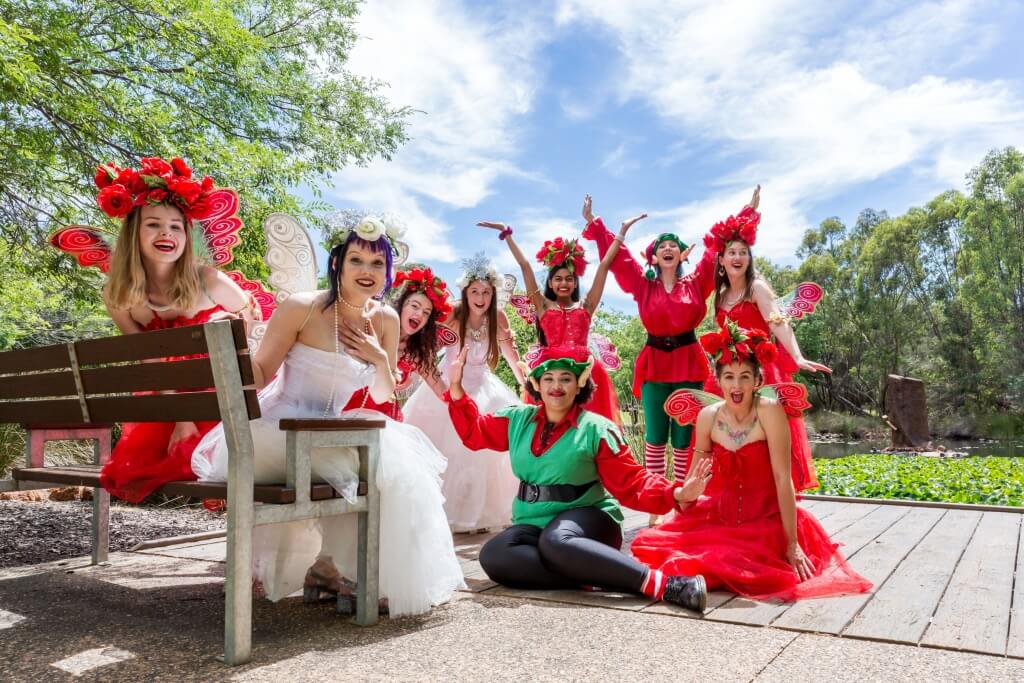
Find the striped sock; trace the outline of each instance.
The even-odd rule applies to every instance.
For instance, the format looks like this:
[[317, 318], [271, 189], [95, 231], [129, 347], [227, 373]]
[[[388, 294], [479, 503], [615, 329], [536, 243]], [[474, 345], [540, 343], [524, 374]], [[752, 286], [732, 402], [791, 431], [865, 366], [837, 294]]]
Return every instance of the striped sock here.
[[681, 483], [685, 480], [689, 467], [692, 450], [688, 449], [684, 449], [674, 448], [673, 451], [674, 460], [673, 465], [675, 481]]
[[650, 569], [641, 587], [641, 593], [650, 598], [656, 600], [661, 600], [664, 594], [666, 582], [666, 578], [662, 571]]
[[647, 443], [645, 446], [645, 465], [648, 471], [657, 474], [664, 475], [666, 470], [666, 464], [665, 460], [666, 450], [666, 445], [657, 446]]

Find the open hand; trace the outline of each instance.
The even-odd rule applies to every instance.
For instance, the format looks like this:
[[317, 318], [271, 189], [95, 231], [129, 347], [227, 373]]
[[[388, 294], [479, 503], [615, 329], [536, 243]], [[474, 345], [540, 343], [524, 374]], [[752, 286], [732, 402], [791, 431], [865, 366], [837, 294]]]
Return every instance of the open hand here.
[[759, 202], [760, 192], [761, 186], [758, 184], [753, 192], [750, 202], [748, 204], [750, 207], [756, 210], [759, 206]]
[[592, 196], [586, 193], [584, 200], [582, 211], [582, 216], [588, 225], [593, 222], [595, 218], [592, 209]]
[[832, 370], [828, 366], [802, 358], [797, 361], [798, 368], [810, 372], [821, 372], [827, 374], [832, 374]]
[[712, 475], [712, 462], [710, 458], [704, 458], [691, 468], [682, 487], [677, 489], [674, 494], [678, 503], [691, 503], [702, 495]]
[[476, 225], [480, 227], [490, 228], [495, 230], [502, 231], [507, 228], [506, 224], [498, 222], [480, 221]]
[[801, 582], [805, 581], [813, 577], [815, 568], [813, 562], [806, 556], [798, 543], [787, 548], [786, 558], [787, 562], [791, 565], [798, 576]]
[[366, 332], [351, 321], [346, 320], [341, 323], [339, 334], [339, 339], [349, 354], [368, 363], [377, 364], [381, 362], [387, 362], [387, 354], [382, 348], [375, 334]]
[[648, 213], [643, 213], [639, 215], [632, 218], [628, 219], [621, 224], [620, 234], [625, 235], [625, 234], [633, 224], [648, 217]]

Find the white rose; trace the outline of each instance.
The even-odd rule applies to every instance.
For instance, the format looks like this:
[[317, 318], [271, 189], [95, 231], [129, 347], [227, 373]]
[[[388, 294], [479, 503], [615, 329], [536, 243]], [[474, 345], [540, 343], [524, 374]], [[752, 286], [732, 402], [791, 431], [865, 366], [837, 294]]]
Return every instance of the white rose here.
[[355, 231], [358, 237], [368, 242], [373, 242], [381, 238], [385, 233], [385, 227], [382, 221], [375, 217], [367, 216], [356, 226]]
[[405, 234], [406, 230], [405, 226], [400, 223], [392, 221], [386, 225], [386, 233], [390, 239], [395, 240], [400, 239]]

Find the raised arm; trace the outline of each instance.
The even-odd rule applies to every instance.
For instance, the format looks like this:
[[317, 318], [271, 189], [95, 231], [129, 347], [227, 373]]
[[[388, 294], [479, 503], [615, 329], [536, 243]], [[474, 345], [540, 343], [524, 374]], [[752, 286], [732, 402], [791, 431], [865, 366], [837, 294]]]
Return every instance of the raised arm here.
[[474, 401], [464, 390], [462, 386], [463, 371], [469, 347], [463, 347], [458, 356], [449, 366], [449, 389], [446, 395], [450, 417], [457, 433], [465, 446], [473, 450], [488, 449], [498, 451], [507, 451], [509, 447], [508, 433], [509, 419], [491, 414], [481, 415]]
[[[613, 240], [600, 262], [597, 269], [593, 283], [584, 302], [584, 306], [589, 313], [596, 311], [600, 303], [609, 270], [621, 247], [626, 233], [633, 224], [647, 217], [646, 212], [622, 223], [619, 233]], [[584, 216], [588, 213], [590, 197], [588, 194], [585, 199]]]
[[592, 211], [590, 196], [587, 195], [583, 209], [583, 218], [588, 222], [581, 236], [595, 242], [602, 260], [617, 238], [620, 245], [610, 265], [610, 269], [622, 289], [635, 297], [641, 293], [646, 285], [642, 267], [635, 260], [622, 242], [625, 235], [621, 234], [619, 239], [608, 230], [600, 217], [595, 217]]
[[513, 257], [520, 267], [523, 277], [523, 282], [528, 296], [539, 316], [546, 308], [548, 303], [539, 287], [529, 262], [512, 237], [512, 228], [503, 223], [483, 221], [477, 223], [478, 226], [501, 231], [499, 237], [506, 242]]

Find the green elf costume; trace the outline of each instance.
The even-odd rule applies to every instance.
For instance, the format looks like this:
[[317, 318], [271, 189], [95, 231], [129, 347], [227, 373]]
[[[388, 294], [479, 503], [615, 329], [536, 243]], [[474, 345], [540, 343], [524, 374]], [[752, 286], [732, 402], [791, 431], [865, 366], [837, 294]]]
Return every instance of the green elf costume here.
[[[512, 509], [512, 525], [483, 545], [479, 560], [484, 571], [493, 581], [512, 587], [530, 589], [578, 588], [585, 586], [639, 593], [701, 611], [707, 599], [703, 576], [666, 576], [621, 553], [623, 516], [618, 502], [645, 512], [663, 514], [687, 503], [684, 486], [652, 473], [637, 464], [619, 428], [609, 419], [580, 408], [594, 391], [589, 376], [593, 361], [586, 349], [546, 347], [533, 362], [527, 373], [532, 393], [543, 405], [513, 405], [483, 416], [458, 381], [453, 382], [447, 398], [453, 426], [467, 448], [509, 451], [513, 473], [521, 480]], [[579, 390], [569, 411], [556, 422], [549, 421], [547, 403], [562, 390], [552, 382], [549, 396], [542, 392], [540, 380], [546, 373], [566, 370], [576, 376]]]

